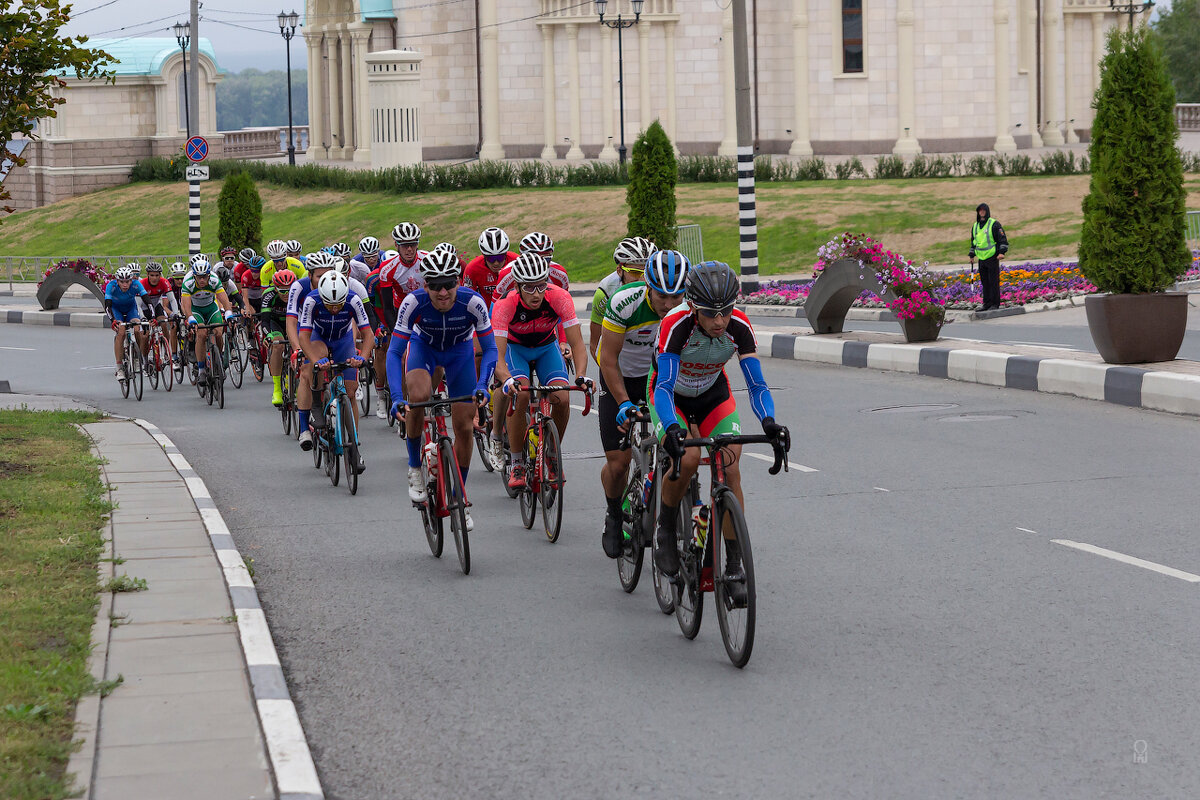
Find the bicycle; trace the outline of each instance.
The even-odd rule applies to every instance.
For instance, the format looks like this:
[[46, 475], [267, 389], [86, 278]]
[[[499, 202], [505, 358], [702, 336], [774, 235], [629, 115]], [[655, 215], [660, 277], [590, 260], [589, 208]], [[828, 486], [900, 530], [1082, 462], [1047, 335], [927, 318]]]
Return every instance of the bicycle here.
[[143, 393], [146, 359], [137, 343], [133, 328], [137, 325], [137, 321], [125, 322], [125, 335], [122, 346], [122, 365], [125, 377], [118, 379], [123, 397], [128, 399], [130, 392], [133, 387], [136, 401], [141, 401]]
[[448, 432], [446, 419], [452, 416], [452, 405], [459, 402], [475, 402], [475, 396], [448, 397], [443, 387], [428, 401], [408, 404], [409, 409], [424, 408], [431, 409], [425, 414], [422, 453], [422, 470], [426, 480], [426, 501], [412, 503], [420, 512], [428, 544], [434, 556], [440, 558], [443, 548], [443, 519], [449, 518], [463, 574], [470, 574], [470, 559], [469, 540], [465, 519], [465, 510], [468, 504], [452, 440]]
[[[525, 468], [525, 485], [518, 494], [522, 522], [525, 528], [531, 529], [540, 499], [545, 533], [551, 543], [557, 542], [560, 534], [563, 509], [562, 496], [565, 483], [560, 436], [551, 416], [552, 407], [549, 394], [560, 391], [582, 391], [585, 395], [584, 417], [590, 413], [593, 392], [583, 386], [583, 378], [577, 378], [575, 386], [563, 385], [531, 386], [520, 387], [519, 391], [531, 393], [529, 408], [530, 419], [521, 453]], [[515, 409], [515, 403], [511, 397], [506, 414], [511, 416]]]
[[[649, 410], [643, 402], [638, 407], [636, 417], [631, 416], [629, 427], [622, 439], [622, 447], [630, 447], [632, 451], [628, 481], [621, 498], [624, 545], [617, 563], [619, 578], [624, 592], [633, 593], [639, 582], [646, 550], [651, 548], [656, 526], [659, 497], [659, 476], [665, 460], [657, 439], [651, 432]], [[670, 579], [657, 570], [651, 558], [652, 579], [659, 608], [665, 614], [673, 614], [674, 608]]]
[[219, 323], [198, 324], [192, 327], [196, 329], [207, 329], [213, 331], [207, 338], [206, 347], [206, 382], [196, 382], [197, 389], [201, 397], [211, 406], [216, 400], [219, 408], [224, 409], [224, 391], [225, 369], [222, 350], [216, 340], [215, 329], [224, 329], [227, 324], [223, 321]]
[[473, 434], [476, 447], [481, 462], [488, 473], [493, 473], [496, 467], [491, 454], [489, 438], [493, 423], [491, 394], [488, 402], [480, 406], [474, 427]]
[[175, 381], [182, 386], [186, 374], [194, 385], [195, 379], [188, 368], [192, 359], [190, 343], [190, 337], [182, 317], [177, 315], [172, 318], [172, 334], [175, 340], [173, 371], [175, 375]]
[[235, 388], [241, 388], [246, 367], [246, 359], [245, 354], [248, 346], [246, 341], [242, 317], [239, 315], [232, 318], [229, 322], [222, 352], [224, 366]]
[[[345, 386], [342, 370], [353, 367], [347, 362], [328, 363], [319, 369], [314, 368], [314, 375], [319, 373], [325, 376], [326, 396], [323, 405], [323, 424], [314, 427], [314, 466], [319, 468], [324, 460], [326, 473], [335, 488], [339, 483], [341, 468], [344, 464], [347, 487], [352, 495], [357, 494], [358, 476], [359, 442], [350, 399]], [[332, 379], [328, 376], [332, 371]]]
[[262, 382], [267, 369], [269, 358], [269, 350], [261, 324], [259, 324], [257, 316], [246, 319], [249, 330], [247, 337], [247, 343], [246, 360], [251, 369], [253, 375], [258, 382]]
[[157, 318], [149, 321], [150, 353], [148, 358], [151, 386], [156, 391], [161, 381], [167, 393], [171, 391], [173, 387], [175, 370], [171, 359], [167, 336]]
[[294, 430], [297, 439], [299, 435], [298, 410], [296, 406], [296, 391], [298, 384], [299, 372], [297, 367], [293, 367], [291, 356], [293, 352], [289, 342], [284, 338], [283, 345], [281, 376], [281, 386], [282, 402], [279, 407], [283, 429], [285, 436], [292, 435]]
[[[756, 602], [753, 561], [748, 528], [742, 507], [733, 491], [725, 482], [725, 448], [731, 445], [771, 444], [775, 460], [769, 471], [773, 475], [788, 468], [787, 454], [791, 442], [763, 435], [721, 434], [717, 436], [682, 440], [683, 447], [704, 447], [709, 454], [700, 461], [710, 467], [710, 495], [708, 503], [700, 503], [699, 471], [694, 475], [679, 505], [680, 520], [687, 523], [688, 536], [681, 532], [677, 538], [680, 568], [672, 582], [676, 619], [685, 637], [691, 640], [698, 634], [703, 616], [703, 593], [712, 591], [726, 653], [736, 667], [743, 668], [751, 656], [755, 632]], [[741, 551], [743, 578], [725, 575], [724, 547], [726, 518]], [[735, 600], [733, 584], [742, 584], [745, 600]], [[677, 479], [681, 465], [676, 460], [671, 469], [671, 480]]]

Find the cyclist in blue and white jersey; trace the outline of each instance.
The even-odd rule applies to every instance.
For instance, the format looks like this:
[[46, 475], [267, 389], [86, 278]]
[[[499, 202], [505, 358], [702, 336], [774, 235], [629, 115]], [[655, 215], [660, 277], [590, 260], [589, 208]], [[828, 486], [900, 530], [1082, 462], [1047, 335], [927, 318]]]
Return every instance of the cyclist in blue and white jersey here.
[[104, 310], [110, 321], [110, 326], [115, 333], [114, 348], [116, 363], [116, 376], [120, 379], [125, 378], [122, 355], [126, 324], [135, 323], [134, 332], [139, 348], [145, 353], [146, 342], [139, 323], [142, 318], [139, 299], [147, 294], [144, 286], [136, 280], [133, 269], [127, 265], [117, 269], [113, 279], [105, 286]]
[[[454, 397], [474, 394], [477, 403], [486, 402], [486, 390], [497, 361], [497, 349], [485, 301], [477, 292], [459, 285], [461, 266], [457, 257], [446, 250], [439, 250], [422, 257], [421, 266], [425, 287], [408, 295], [400, 305], [387, 356], [387, 369], [393, 402], [391, 412], [406, 425], [409, 496], [415, 502], [423, 502], [427, 496], [421, 472], [421, 450], [424, 409], [409, 409], [408, 402], [428, 402], [433, 392], [432, 375], [437, 367], [443, 367], [448, 393]], [[452, 412], [456, 455], [465, 487], [473, 446], [473, 433], [476, 409], [473, 403], [457, 403]], [[483, 353], [480, 371], [476, 373], [473, 339], [477, 334]], [[473, 530], [473, 520], [466, 509], [466, 527]]]

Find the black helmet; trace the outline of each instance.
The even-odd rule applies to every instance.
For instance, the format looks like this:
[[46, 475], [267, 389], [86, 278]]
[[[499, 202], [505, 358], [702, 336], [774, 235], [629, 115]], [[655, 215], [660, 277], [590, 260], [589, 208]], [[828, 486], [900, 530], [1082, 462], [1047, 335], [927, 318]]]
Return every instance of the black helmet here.
[[693, 265], [687, 274], [686, 285], [686, 298], [690, 306], [697, 309], [728, 313], [732, 308], [740, 292], [739, 277], [727, 263], [715, 261], [707, 261]]

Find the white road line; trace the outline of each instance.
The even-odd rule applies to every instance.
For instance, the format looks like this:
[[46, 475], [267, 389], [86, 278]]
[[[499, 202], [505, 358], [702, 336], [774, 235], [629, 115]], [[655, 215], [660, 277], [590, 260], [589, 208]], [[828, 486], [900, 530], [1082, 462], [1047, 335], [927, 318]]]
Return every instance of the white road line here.
[[[743, 450], [743, 455], [773, 464], [775, 457]], [[814, 473], [820, 471], [814, 468], [799, 464], [789, 462], [789, 469], [807, 473]]]
[[574, 404], [570, 404], [572, 408], [581, 411], [581, 412], [585, 410], [585, 407], [581, 405]]
[[17, 347], [5, 346], [0, 346], [0, 350], [25, 351], [32, 352], [37, 350], [34, 348]]
[[1193, 583], [1200, 583], [1200, 575], [1190, 573], [1103, 548], [1088, 544], [1069, 540], [1053, 539], [1053, 543], [1079, 550], [1145, 569]]
[[890, 493], [890, 490], [887, 489], [882, 487], [873, 487], [875, 490], [887, 493]]
[[1037, 532], [1033, 530], [1026, 528], [1020, 527], [1015, 528], [1019, 531], [1020, 531], [1032, 534], [1036, 534]]

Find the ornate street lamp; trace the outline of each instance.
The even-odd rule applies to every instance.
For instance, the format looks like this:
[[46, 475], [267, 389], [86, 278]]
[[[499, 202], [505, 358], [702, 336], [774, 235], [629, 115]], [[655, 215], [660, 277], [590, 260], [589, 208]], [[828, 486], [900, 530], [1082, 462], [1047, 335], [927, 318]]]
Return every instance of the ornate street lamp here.
[[[616, 21], [604, 19], [608, 0], [594, 0], [600, 23], [611, 29], [616, 29], [618, 34], [619, 78], [620, 133], [619, 158], [620, 163], [624, 165], [626, 158], [624, 104], [623, 63], [623, 55], [622, 30], [638, 24], [645, 0], [630, 0], [635, 16], [633, 20], [624, 20], [619, 12]], [[647, 110], [643, 108], [642, 113], [645, 118]], [[644, 65], [640, 68], [645, 69]]]
[[188, 138], [193, 134], [190, 125], [190, 107], [188, 97], [187, 62], [187, 48], [190, 42], [190, 28], [186, 23], [178, 22], [171, 27], [180, 47], [183, 66], [185, 122]]
[[1129, 17], [1129, 28], [1133, 28], [1134, 15], [1139, 13], [1148, 12], [1156, 4], [1151, 0], [1128, 0], [1125, 2], [1118, 2], [1118, 0], [1109, 0], [1111, 10], [1118, 13], [1127, 13]]
[[299, 16], [294, 10], [290, 13], [280, 12], [277, 19], [281, 34], [286, 42], [288, 109], [288, 146], [287, 150], [289, 165], [295, 166], [295, 154], [293, 128], [292, 90], [291, 84], [290, 51], [290, 42], [293, 37], [299, 21]]

